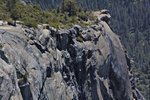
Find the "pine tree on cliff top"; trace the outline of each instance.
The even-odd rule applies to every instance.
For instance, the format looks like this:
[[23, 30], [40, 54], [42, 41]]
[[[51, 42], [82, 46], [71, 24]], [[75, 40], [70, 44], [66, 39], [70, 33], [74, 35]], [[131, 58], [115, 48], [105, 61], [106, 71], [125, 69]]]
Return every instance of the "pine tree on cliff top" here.
[[63, 0], [62, 2], [61, 9], [62, 13], [68, 13], [69, 16], [75, 16], [79, 10], [79, 8], [77, 4], [76, 0]]

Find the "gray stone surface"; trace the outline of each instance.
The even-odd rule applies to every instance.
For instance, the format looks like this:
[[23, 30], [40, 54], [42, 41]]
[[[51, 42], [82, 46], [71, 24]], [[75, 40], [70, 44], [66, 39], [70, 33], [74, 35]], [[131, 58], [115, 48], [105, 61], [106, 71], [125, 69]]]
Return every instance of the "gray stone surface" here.
[[[15, 27], [6, 25], [7, 26], [0, 26], [0, 87], [0, 100], [134, 100], [134, 98], [138, 100], [144, 100], [144, 99], [137, 89], [131, 84], [129, 77], [129, 73], [126, 54], [125, 54], [121, 44], [118, 36], [112, 32], [107, 23], [102, 21], [96, 25], [91, 26], [84, 29], [78, 25], [74, 25], [74, 27], [70, 29], [64, 29], [58, 30], [58, 34], [55, 29], [47, 25], [40, 26], [36, 29], [23, 28], [20, 26]], [[77, 41], [77, 37], [81, 37], [83, 39], [82, 42]]]

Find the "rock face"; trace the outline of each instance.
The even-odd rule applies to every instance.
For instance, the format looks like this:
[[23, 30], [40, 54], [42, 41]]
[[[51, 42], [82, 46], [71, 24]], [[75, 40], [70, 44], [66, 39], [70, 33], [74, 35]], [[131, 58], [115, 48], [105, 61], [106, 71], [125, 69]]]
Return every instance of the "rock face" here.
[[124, 52], [123, 48], [117, 35], [113, 33], [106, 22], [102, 21], [97, 24], [84, 28], [77, 25], [70, 29], [65, 29], [57, 30], [47, 25], [39, 25], [37, 29], [23, 28], [19, 25], [15, 27], [6, 25], [4, 26], [0, 26], [0, 100], [145, 100], [142, 96], [135, 87], [136, 86], [131, 85], [130, 79], [129, 75], [130, 69], [129, 71], [130, 62], [126, 63], [129, 59]]

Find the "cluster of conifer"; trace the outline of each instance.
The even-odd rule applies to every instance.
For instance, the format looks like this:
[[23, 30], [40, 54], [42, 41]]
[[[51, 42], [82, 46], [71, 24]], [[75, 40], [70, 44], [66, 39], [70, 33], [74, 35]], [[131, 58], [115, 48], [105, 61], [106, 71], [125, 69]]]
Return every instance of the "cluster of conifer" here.
[[74, 24], [78, 24], [84, 26], [88, 25], [85, 21], [89, 20], [87, 19], [93, 19], [94, 21], [94, 18], [91, 14], [90, 16], [90, 12], [85, 12], [83, 11], [81, 6], [75, 1], [77, 0], [63, 0], [62, 4], [55, 9], [42, 10], [40, 6], [41, 5], [35, 4], [37, 3], [30, 5], [25, 5], [17, 0], [4, 0], [6, 1], [0, 0], [0, 20], [5, 20], [11, 24], [13, 25], [17, 24], [15, 22], [18, 20], [22, 22], [21, 24], [22, 24], [29, 27], [35, 27], [38, 25], [36, 24], [41, 24], [46, 23], [44, 24], [49, 24], [54, 27], [56, 28], [60, 28], [71, 27], [73, 23]]

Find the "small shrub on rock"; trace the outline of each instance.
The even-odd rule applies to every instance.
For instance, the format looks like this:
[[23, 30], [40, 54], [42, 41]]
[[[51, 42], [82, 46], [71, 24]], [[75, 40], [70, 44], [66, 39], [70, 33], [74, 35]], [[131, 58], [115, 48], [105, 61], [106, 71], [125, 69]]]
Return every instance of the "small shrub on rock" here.
[[83, 41], [82, 37], [78, 36], [76, 39], [77, 41], [82, 42], [83, 42]]

